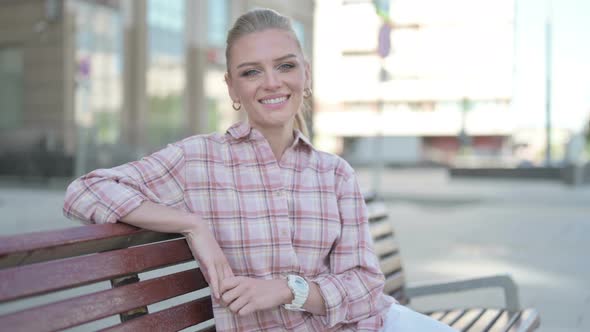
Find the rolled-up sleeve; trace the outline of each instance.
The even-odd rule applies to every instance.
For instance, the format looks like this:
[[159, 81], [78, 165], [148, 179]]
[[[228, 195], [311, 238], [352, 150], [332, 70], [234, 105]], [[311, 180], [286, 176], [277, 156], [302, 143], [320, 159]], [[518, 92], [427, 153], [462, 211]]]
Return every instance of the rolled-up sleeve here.
[[383, 298], [384, 276], [380, 269], [378, 260], [372, 247], [372, 240], [368, 224], [367, 208], [352, 170], [347, 177], [342, 179], [337, 187], [338, 199], [338, 206], [341, 222], [341, 236], [332, 248], [330, 256], [330, 274], [322, 275], [312, 280], [318, 284], [325, 303], [327, 316], [318, 316], [324, 325], [331, 328], [340, 323], [346, 324], [353, 323], [378, 315], [386, 304]]
[[99, 169], [91, 172], [73, 181], [67, 188], [63, 210], [65, 217], [81, 220], [86, 223], [113, 223], [119, 220], [138, 207], [146, 200], [187, 210], [184, 201], [185, 163], [182, 143], [174, 143], [155, 153], [140, 160], [109, 169]]

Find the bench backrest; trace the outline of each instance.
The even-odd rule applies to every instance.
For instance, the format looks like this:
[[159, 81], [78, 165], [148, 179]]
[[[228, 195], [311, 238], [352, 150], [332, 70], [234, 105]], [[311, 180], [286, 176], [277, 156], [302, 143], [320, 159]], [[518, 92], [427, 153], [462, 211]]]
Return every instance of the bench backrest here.
[[[78, 227], [54, 231], [32, 233], [0, 238], [0, 326], [9, 327], [11, 331], [51, 331], [77, 327], [82, 330], [133, 331], [143, 330], [174, 331], [197, 325], [196, 329], [200, 331], [214, 331], [208, 287], [189, 250], [185, 240], [181, 235], [151, 232], [123, 224], [109, 224]], [[369, 210], [372, 235], [375, 241], [375, 248], [387, 279], [385, 292], [393, 295], [401, 302], [405, 301], [403, 290], [404, 279], [398, 250], [385, 205], [369, 194], [366, 199]]]
[[404, 274], [398, 242], [394, 231], [392, 222], [389, 217], [388, 209], [383, 201], [373, 194], [365, 194], [365, 199], [368, 209], [370, 229], [374, 244], [374, 249], [379, 259], [381, 269], [385, 275], [386, 280], [385, 285], [384, 292], [394, 297], [402, 304], [407, 304], [409, 300], [404, 292], [405, 280]]

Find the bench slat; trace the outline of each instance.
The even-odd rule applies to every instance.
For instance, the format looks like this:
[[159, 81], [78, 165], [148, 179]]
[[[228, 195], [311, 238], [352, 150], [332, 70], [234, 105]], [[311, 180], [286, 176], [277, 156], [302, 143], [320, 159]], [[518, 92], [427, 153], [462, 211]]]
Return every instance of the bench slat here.
[[535, 309], [527, 309], [511, 314], [507, 310], [494, 309], [470, 308], [470, 309], [431, 312], [427, 314], [435, 319], [450, 325], [457, 330], [469, 332], [508, 332], [533, 331], [540, 326], [540, 321], [538, 313]]
[[[155, 331], [177, 331], [195, 325], [213, 318], [212, 303], [209, 297], [189, 302], [147, 315], [139, 317], [116, 326], [102, 330], [100, 332], [116, 332]], [[203, 331], [210, 331], [208, 328]]]
[[390, 221], [388, 220], [384, 220], [382, 221], [370, 223], [370, 232], [372, 236], [373, 239], [377, 239], [383, 237], [387, 237], [385, 236], [391, 237], [393, 234], [393, 229]]
[[0, 268], [25, 265], [49, 260], [72, 257], [103, 251], [125, 248], [132, 246], [182, 237], [180, 234], [160, 233], [144, 230], [122, 223], [114, 224], [90, 225], [59, 230], [6, 236], [0, 237]]
[[409, 304], [409, 300], [405, 294], [404, 289], [402, 288], [390, 295], [394, 297], [400, 304], [405, 305]]
[[0, 270], [0, 280], [6, 281], [0, 284], [0, 301], [6, 301], [41, 294], [66, 288], [71, 288], [94, 282], [106, 280], [129, 274], [136, 273], [191, 260], [192, 255], [184, 239], [179, 239], [166, 242], [112, 251], [104, 253], [18, 267], [4, 270]]
[[503, 310], [495, 309], [487, 309], [483, 314], [467, 331], [473, 332], [488, 331], [495, 323], [503, 313]]
[[518, 321], [517, 320], [511, 328], [506, 331], [509, 332], [514, 332], [527, 331], [525, 332], [533, 331], [540, 326], [540, 320], [539, 315], [537, 311], [533, 309], [527, 309], [522, 311]]
[[402, 288], [405, 283], [405, 279], [404, 274], [402, 270], [400, 270], [393, 274], [388, 276], [385, 281], [384, 292], [387, 294], [392, 294]]
[[454, 328], [461, 331], [465, 331], [475, 324], [475, 323], [485, 312], [485, 310], [480, 308], [475, 308], [473, 309], [467, 309], [463, 315], [456, 321], [451, 325]]
[[165, 276], [106, 290], [32, 308], [11, 314], [0, 316], [0, 326], [10, 326], [12, 331], [54, 331], [72, 327], [107, 317], [136, 308], [162, 301], [170, 298], [195, 291], [202, 288], [208, 287], [201, 272], [197, 269], [192, 269]]
[[[478, 308], [471, 308], [473, 309], [461, 310], [443, 310], [431, 312], [426, 314], [435, 319], [449, 325], [455, 322], [454, 328], [461, 329], [461, 331], [477, 332], [490, 331], [490, 329], [499, 319], [504, 314], [504, 310], [494, 309], [483, 309], [482, 315], [478, 315], [476, 320], [465, 325], [461, 317], [463, 313], [469, 318], [473, 318], [471, 312], [479, 313], [482, 309]], [[501, 323], [505, 324], [506, 322]]]
[[451, 310], [446, 313], [440, 320], [442, 322], [448, 325], [452, 324], [456, 321], [463, 315], [465, 311], [460, 309], [454, 309], [456, 310]]
[[368, 214], [368, 218], [370, 222], [373, 222], [385, 219], [389, 218], [388, 217], [388, 211], [386, 205], [382, 202], [374, 202], [374, 203], [367, 205]]
[[397, 241], [394, 241], [393, 237], [387, 237], [377, 240], [374, 244], [374, 249], [376, 254], [379, 258], [395, 253], [399, 250], [399, 248], [396, 242]]
[[508, 313], [510, 312], [504, 310], [498, 319], [495, 323], [490, 330], [490, 331], [497, 332], [507, 332], [510, 327], [516, 323], [520, 317], [520, 312], [516, 313]]
[[443, 311], [438, 311], [434, 312], [428, 313], [425, 314], [436, 320], [440, 320], [443, 316], [446, 313]]
[[402, 269], [401, 262], [401, 257], [398, 255], [392, 255], [387, 257], [380, 260], [380, 267], [382, 271], [386, 277], [388, 276], [392, 273]]

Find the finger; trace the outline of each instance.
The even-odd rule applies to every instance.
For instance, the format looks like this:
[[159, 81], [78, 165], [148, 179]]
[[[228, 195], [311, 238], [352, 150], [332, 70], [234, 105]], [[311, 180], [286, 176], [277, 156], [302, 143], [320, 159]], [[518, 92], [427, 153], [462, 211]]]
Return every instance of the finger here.
[[223, 294], [228, 291], [235, 288], [236, 287], [240, 284], [240, 279], [235, 277], [228, 277], [226, 278], [220, 282], [220, 293]]
[[[216, 268], [218, 272], [219, 277], [219, 281], [223, 280], [228, 277], [226, 274], [226, 270], [224, 264], [218, 264], [217, 263]], [[220, 281], [220, 285], [221, 285], [221, 283]]]
[[248, 304], [248, 299], [244, 296], [239, 296], [232, 302], [231, 303], [228, 308], [234, 313], [238, 313], [242, 308]]
[[225, 265], [224, 264], [224, 269], [225, 277], [228, 278], [233, 277], [234, 275], [232, 270], [230, 266], [229, 265], [229, 264]]
[[217, 272], [218, 278], [219, 291], [220, 295], [224, 293], [223, 292], [221, 289], [221, 285], [223, 284], [224, 279], [226, 279], [224, 266], [221, 264], [217, 264], [216, 263], [215, 268]]
[[222, 292], [221, 299], [225, 304], [226, 306], [230, 304], [238, 298], [242, 293], [241, 287], [237, 286]]
[[208, 284], [210, 284], [208, 270], [201, 266], [199, 266], [200, 271], [203, 277], [207, 283]]
[[255, 305], [252, 303], [248, 303], [242, 307], [237, 313], [239, 316], [243, 316], [251, 314], [255, 312], [256, 310]]
[[209, 280], [210, 280], [209, 284], [211, 291], [211, 292], [216, 299], [220, 299], [219, 285], [217, 276], [216, 272], [214, 268], [213, 268], [209, 270], [208, 269]]

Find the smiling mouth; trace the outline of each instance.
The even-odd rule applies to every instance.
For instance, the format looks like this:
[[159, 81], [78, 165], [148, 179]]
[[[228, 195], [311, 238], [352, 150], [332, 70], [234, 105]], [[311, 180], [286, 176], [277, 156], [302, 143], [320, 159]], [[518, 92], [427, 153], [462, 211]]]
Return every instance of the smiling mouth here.
[[280, 104], [286, 101], [290, 96], [290, 95], [286, 96], [274, 98], [264, 99], [259, 100], [260, 103], [268, 105], [279, 104]]

